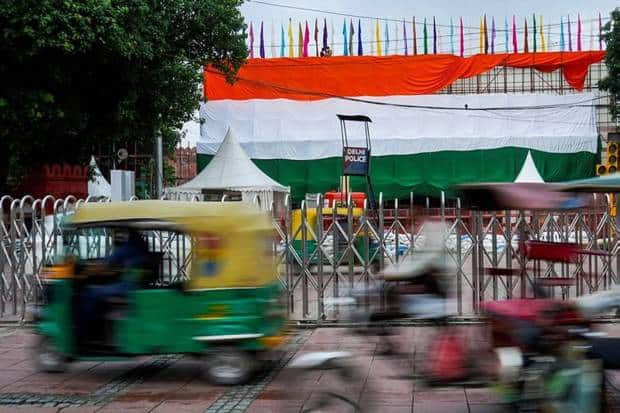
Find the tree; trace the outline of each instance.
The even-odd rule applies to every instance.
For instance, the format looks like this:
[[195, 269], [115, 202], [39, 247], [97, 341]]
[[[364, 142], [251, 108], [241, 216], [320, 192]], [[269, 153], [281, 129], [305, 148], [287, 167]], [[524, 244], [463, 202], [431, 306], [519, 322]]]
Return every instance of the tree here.
[[31, 168], [50, 162], [86, 163], [97, 145], [134, 141], [143, 152], [151, 152], [154, 133], [162, 133], [165, 147], [174, 148], [178, 135], [175, 130], [194, 113], [199, 103], [203, 64], [210, 64], [225, 72], [230, 82], [247, 57], [247, 49], [245, 45], [246, 27], [238, 8], [243, 0], [11, 0], [0, 3], [0, 28], [2, 35], [0, 46], [0, 194], [6, 190], [7, 179], [23, 177]]
[[614, 120], [620, 115], [619, 111], [620, 101], [620, 8], [617, 8], [611, 12], [611, 19], [603, 28], [603, 40], [605, 40], [607, 47], [605, 62], [607, 67], [608, 73], [607, 77], [603, 79], [599, 82], [599, 88], [609, 92], [612, 97], [611, 113]]

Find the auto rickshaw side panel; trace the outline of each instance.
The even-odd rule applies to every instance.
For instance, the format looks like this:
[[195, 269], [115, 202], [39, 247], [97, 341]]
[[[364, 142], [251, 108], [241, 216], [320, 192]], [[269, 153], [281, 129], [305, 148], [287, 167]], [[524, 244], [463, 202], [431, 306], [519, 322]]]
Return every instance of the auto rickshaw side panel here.
[[285, 321], [285, 308], [281, 305], [279, 284], [273, 284], [258, 288], [231, 288], [184, 291], [177, 289], [161, 289], [143, 290], [132, 292], [129, 300], [131, 304], [126, 317], [118, 321], [116, 333], [120, 352], [127, 354], [179, 353], [202, 353], [210, 347], [225, 342], [249, 350], [264, 350], [267, 346], [265, 338], [278, 336], [284, 327]]
[[36, 331], [44, 336], [48, 337], [59, 352], [66, 355], [73, 355], [76, 349], [75, 340], [75, 330], [72, 313], [73, 303], [73, 280], [69, 279], [58, 279], [54, 280], [46, 280], [45, 285], [47, 292], [48, 305], [43, 306], [37, 316]]

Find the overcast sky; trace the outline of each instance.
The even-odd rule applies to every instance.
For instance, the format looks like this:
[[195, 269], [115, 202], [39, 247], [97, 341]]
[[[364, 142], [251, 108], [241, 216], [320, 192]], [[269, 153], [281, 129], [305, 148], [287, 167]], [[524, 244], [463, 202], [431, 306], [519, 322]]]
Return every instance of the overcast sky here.
[[[517, 27], [522, 31], [523, 19], [527, 16], [531, 31], [532, 14], [543, 16], [547, 43], [553, 49], [559, 47], [559, 26], [546, 26], [559, 24], [561, 15], [566, 23], [568, 14], [573, 22], [572, 33], [576, 37], [576, 20], [578, 12], [583, 20], [582, 35], [582, 49], [598, 48], [598, 13], [600, 12], [605, 23], [611, 10], [619, 5], [619, 0], [477, 0], [428, 0], [420, 1], [390, 0], [248, 0], [240, 7], [247, 24], [253, 23], [255, 36], [255, 52], [257, 56], [260, 21], [264, 21], [264, 34], [267, 58], [274, 54], [279, 55], [280, 29], [283, 24], [287, 31], [289, 18], [293, 22], [294, 37], [296, 41], [298, 23], [308, 21], [312, 26], [315, 19], [326, 19], [331, 43], [331, 26], [334, 26], [334, 52], [342, 55], [342, 22], [351, 18], [339, 14], [369, 17], [361, 19], [365, 53], [369, 52], [372, 32], [378, 18], [412, 21], [413, 15], [419, 23], [426, 17], [430, 23], [435, 16], [439, 32], [439, 50], [450, 52], [449, 27], [451, 17], [456, 25], [460, 16], [465, 28], [465, 54], [477, 53], [479, 41], [477, 28], [482, 15], [486, 14], [489, 26], [494, 16], [498, 30], [503, 30], [505, 17], [511, 20], [514, 14], [517, 18]], [[388, 26], [391, 43], [391, 54], [404, 47], [402, 39], [402, 24], [389, 21]], [[191, 122], [185, 125], [186, 135], [185, 144], [195, 145], [199, 135], [199, 126]], [[502, 33], [497, 34], [496, 49], [503, 52], [505, 41]], [[386, 21], [380, 21], [382, 37], [384, 35]], [[519, 49], [522, 47], [523, 33], [518, 34]], [[422, 29], [420, 23], [417, 28], [419, 38]], [[407, 30], [409, 37], [411, 27], [408, 23]], [[295, 8], [320, 10], [321, 11], [301, 10]], [[358, 17], [353, 17], [356, 25]]]

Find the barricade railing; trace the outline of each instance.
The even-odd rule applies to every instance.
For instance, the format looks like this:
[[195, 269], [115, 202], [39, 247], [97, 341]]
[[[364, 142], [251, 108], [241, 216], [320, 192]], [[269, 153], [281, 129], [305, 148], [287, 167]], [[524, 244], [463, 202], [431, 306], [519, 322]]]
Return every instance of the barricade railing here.
[[[290, 315], [293, 319], [318, 321], [339, 318], [336, 310], [325, 307], [325, 298], [342, 295], [350, 288], [371, 288], [379, 283], [377, 275], [388, 265], [415, 258], [417, 250], [425, 244], [424, 223], [426, 218], [433, 217], [445, 223], [445, 258], [454, 275], [451, 280], [453, 313], [464, 316], [476, 315], [483, 300], [499, 300], [532, 296], [534, 284], [541, 279], [549, 281], [546, 288], [551, 295], [560, 298], [569, 298], [607, 288], [618, 282], [620, 268], [618, 235], [620, 228], [604, 202], [600, 207], [583, 210], [534, 212], [522, 211], [483, 211], [462, 209], [458, 199], [448, 205], [442, 196], [439, 208], [413, 207], [413, 193], [405, 206], [401, 200], [386, 200], [380, 193], [374, 209], [366, 202], [361, 207], [353, 207], [351, 201], [344, 206], [308, 208], [305, 202], [295, 210], [288, 195], [277, 208], [273, 201], [262, 207], [271, 213], [275, 235], [273, 250], [278, 270], [278, 278], [286, 295]], [[111, 235], [91, 232], [64, 241], [62, 221], [87, 202], [110, 202], [108, 198], [89, 198], [82, 200], [71, 197], [60, 199], [49, 196], [39, 199], [27, 196], [16, 199], [2, 195], [0, 202], [0, 319], [24, 319], [28, 305], [42, 301], [40, 272], [71, 242], [89, 257], [105, 256], [111, 249]], [[161, 286], [190, 277], [192, 238], [185, 234], [151, 230], [145, 237], [153, 249], [161, 253]], [[579, 245], [583, 252], [575, 262], [549, 262], [526, 258], [521, 244], [526, 240], [570, 243]], [[324, 205], [323, 197], [319, 194], [316, 205]], [[259, 204], [261, 199], [255, 196], [252, 202]], [[202, 202], [197, 196], [191, 202]]]

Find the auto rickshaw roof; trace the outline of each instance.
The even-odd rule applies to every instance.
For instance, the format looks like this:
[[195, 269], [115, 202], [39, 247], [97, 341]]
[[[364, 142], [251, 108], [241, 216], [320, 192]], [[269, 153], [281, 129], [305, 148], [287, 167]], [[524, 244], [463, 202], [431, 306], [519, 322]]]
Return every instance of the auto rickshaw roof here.
[[585, 200], [570, 193], [560, 191], [561, 186], [556, 184], [540, 183], [478, 183], [460, 185], [455, 188], [458, 194], [462, 197], [465, 204], [471, 207], [489, 210], [540, 210], [580, 208], [586, 206]]
[[620, 172], [612, 174], [589, 178], [566, 182], [561, 185], [561, 190], [565, 191], [574, 192], [601, 193], [616, 193], [620, 192]]
[[192, 230], [217, 227], [240, 228], [240, 230], [273, 230], [269, 217], [257, 208], [241, 202], [198, 202], [146, 200], [141, 201], [101, 203], [88, 203], [82, 204], [68, 221], [69, 225], [107, 225], [136, 222], [166, 222], [183, 226], [190, 225]]

